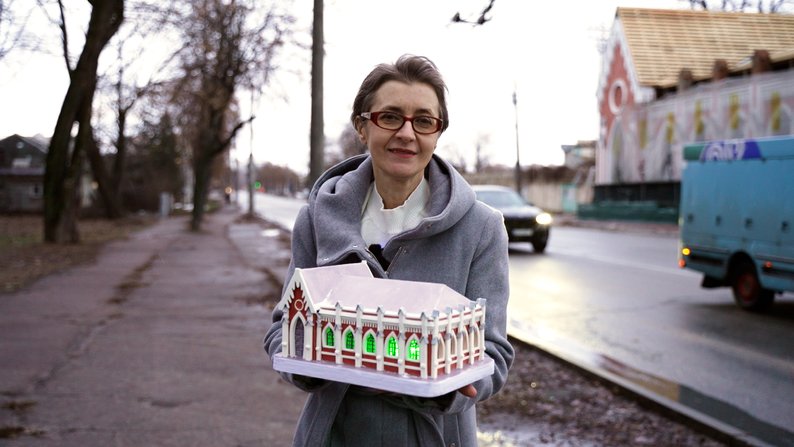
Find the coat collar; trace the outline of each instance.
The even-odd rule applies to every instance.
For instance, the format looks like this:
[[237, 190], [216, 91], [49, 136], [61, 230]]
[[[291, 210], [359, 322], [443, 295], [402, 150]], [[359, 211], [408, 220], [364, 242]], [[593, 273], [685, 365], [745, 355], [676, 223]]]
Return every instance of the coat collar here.
[[[361, 234], [361, 209], [373, 179], [372, 160], [367, 154], [348, 159], [333, 167], [323, 174], [315, 184], [309, 196], [309, 208], [313, 223], [317, 250], [317, 266], [336, 263], [353, 253], [363, 253], [367, 250]], [[430, 188], [430, 199], [429, 214], [417, 227], [398, 236], [383, 251], [387, 257], [394, 254], [400, 242], [428, 237], [447, 230], [463, 217], [475, 203], [475, 195], [463, 177], [448, 163], [434, 154], [425, 172]]]

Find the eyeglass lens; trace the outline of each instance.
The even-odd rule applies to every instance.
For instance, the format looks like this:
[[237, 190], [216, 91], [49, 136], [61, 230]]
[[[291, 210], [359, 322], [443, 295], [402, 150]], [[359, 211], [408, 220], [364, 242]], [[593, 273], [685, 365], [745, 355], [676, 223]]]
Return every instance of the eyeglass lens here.
[[[382, 112], [375, 114], [373, 113], [376, 125], [389, 130], [396, 130], [400, 128], [404, 125], [406, 118], [396, 113], [386, 112]], [[427, 116], [418, 116], [411, 120], [412, 126], [415, 131], [421, 133], [433, 133], [437, 131], [440, 126], [439, 124], [440, 120], [436, 118]]]

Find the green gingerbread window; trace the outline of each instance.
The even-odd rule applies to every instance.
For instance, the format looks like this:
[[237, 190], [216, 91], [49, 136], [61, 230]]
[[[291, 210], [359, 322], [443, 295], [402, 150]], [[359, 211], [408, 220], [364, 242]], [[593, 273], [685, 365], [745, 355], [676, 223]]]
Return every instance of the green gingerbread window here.
[[325, 336], [326, 346], [332, 347], [335, 346], [334, 333], [334, 332], [331, 327], [327, 327], [325, 332]]
[[387, 345], [387, 355], [391, 357], [397, 357], [398, 355], [398, 349], [396, 337], [392, 336], [388, 338]]
[[407, 350], [407, 356], [408, 360], [417, 361], [420, 359], [420, 346], [418, 341], [414, 338], [409, 342]]
[[345, 333], [345, 347], [346, 349], [351, 350], [355, 349], [355, 341], [353, 332], [352, 330]]
[[366, 338], [365, 352], [367, 353], [374, 354], [376, 353], [376, 347], [375, 336], [371, 333], [369, 333]]

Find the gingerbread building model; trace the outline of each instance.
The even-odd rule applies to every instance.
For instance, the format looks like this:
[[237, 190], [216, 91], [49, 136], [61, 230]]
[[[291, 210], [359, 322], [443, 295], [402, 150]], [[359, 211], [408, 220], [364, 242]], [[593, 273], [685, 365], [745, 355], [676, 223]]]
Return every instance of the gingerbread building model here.
[[439, 395], [493, 373], [493, 361], [485, 355], [485, 299], [471, 300], [442, 284], [374, 278], [365, 262], [361, 263], [303, 269], [296, 269], [277, 308], [282, 311], [282, 353], [274, 357], [274, 369], [414, 395]]

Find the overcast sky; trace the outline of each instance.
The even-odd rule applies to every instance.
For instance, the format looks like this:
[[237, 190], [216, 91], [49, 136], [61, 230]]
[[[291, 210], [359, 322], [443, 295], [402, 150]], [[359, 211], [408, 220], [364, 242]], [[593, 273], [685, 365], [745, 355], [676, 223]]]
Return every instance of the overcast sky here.
[[[492, 163], [515, 165], [517, 117], [521, 164], [560, 164], [564, 158], [560, 145], [598, 138], [596, 93], [601, 61], [597, 42], [611, 27], [616, 7], [688, 8], [688, 4], [679, 0], [576, 0], [545, 2], [497, 0], [489, 15], [493, 19], [481, 26], [450, 22], [457, 11], [465, 18], [475, 19], [489, 0], [419, 0], [387, 1], [325, 0], [325, 131], [327, 143], [333, 143], [348, 123], [352, 101], [364, 76], [379, 62], [392, 62], [405, 52], [427, 56], [437, 64], [449, 87], [450, 128], [439, 139], [438, 154], [456, 160], [463, 158], [472, 166], [477, 143]], [[232, 157], [247, 160], [252, 139], [256, 163], [273, 162], [303, 173], [308, 171], [310, 107], [309, 55], [289, 62], [302, 76], [284, 73], [274, 81], [274, 93], [260, 99], [252, 136], [248, 129], [241, 131]], [[61, 57], [25, 56], [23, 65], [0, 63], [0, 138], [16, 133], [26, 136], [51, 134], [69, 80]], [[295, 1], [295, 12], [300, 18], [298, 25], [311, 29], [311, 1]], [[515, 89], [518, 99], [518, 116], [511, 97]], [[242, 97], [243, 106], [250, 104], [250, 94]], [[273, 96], [287, 96], [286, 101]]]

